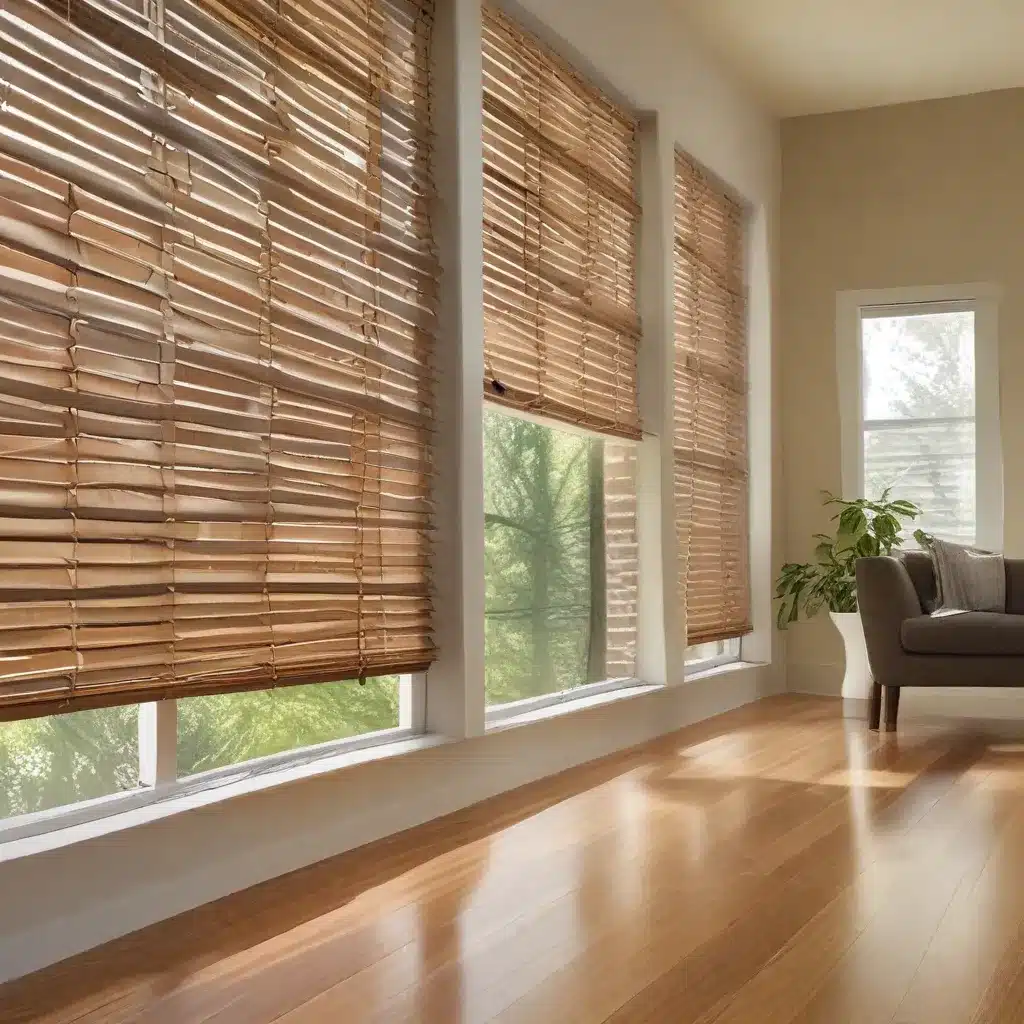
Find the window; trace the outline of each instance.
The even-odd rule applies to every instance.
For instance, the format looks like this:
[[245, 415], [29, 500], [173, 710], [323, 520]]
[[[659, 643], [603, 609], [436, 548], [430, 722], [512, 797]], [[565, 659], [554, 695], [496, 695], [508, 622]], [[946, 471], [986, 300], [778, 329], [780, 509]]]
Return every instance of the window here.
[[1002, 548], [1002, 467], [999, 416], [997, 291], [987, 284], [840, 293], [837, 300], [837, 355], [843, 435], [843, 489], [845, 496], [877, 497], [888, 488], [894, 497], [914, 501], [924, 512], [914, 525], [945, 539], [996, 549]]
[[181, 777], [284, 752], [306, 748], [346, 738], [396, 729], [400, 726], [400, 692], [398, 676], [370, 678], [363, 683], [341, 682], [184, 699], [178, 702], [177, 773]]
[[5, 6], [0, 15], [4, 57], [0, 165], [5, 224], [0, 234], [0, 635], [0, 749], [10, 814], [130, 788], [139, 780], [138, 706], [180, 698], [179, 766], [187, 772], [299, 745], [397, 726], [395, 674], [424, 671], [432, 659], [429, 558], [433, 347], [437, 269], [431, 220], [429, 48], [433, 15], [430, 0], [325, 5], [313, 0], [157, 3], [93, 0], [89, 3]]
[[0, 679], [0, 716], [79, 708], [425, 669], [432, 657], [427, 569], [431, 347], [435, 266], [429, 218], [427, 46], [430, 11], [415, 0], [396, 0], [395, 7], [330, 9], [312, 0], [294, 0], [269, 17], [262, 0], [240, 0], [229, 20], [201, 2], [174, 9], [101, 0], [36, 11], [32, 24], [6, 16], [13, 56], [5, 89], [1, 173], [11, 196], [0, 254], [0, 337], [5, 338], [0, 432], [24, 439], [2, 449], [0, 557], [16, 568], [0, 627], [18, 632]]
[[[411, 676], [370, 677], [361, 684], [351, 681], [201, 697], [164, 702], [177, 715], [176, 778], [352, 738], [385, 733], [388, 739], [409, 734], [406, 724], [412, 722], [414, 693]], [[0, 723], [0, 820], [49, 810], [120, 793], [154, 791], [140, 782], [141, 719], [139, 705], [127, 705]]]
[[492, 7], [485, 7], [483, 23], [484, 297], [485, 423], [485, 666], [487, 703], [493, 706], [548, 699], [635, 675], [636, 592], [637, 578], [635, 452], [630, 442], [640, 438], [637, 386], [638, 315], [636, 293], [636, 121], [541, 42]]
[[137, 706], [122, 706], [0, 723], [0, 819], [38, 812], [131, 790], [139, 786], [139, 715]]
[[688, 647], [685, 653], [685, 662], [687, 669], [690, 673], [703, 671], [739, 660], [741, 655], [741, 647], [739, 638], [713, 641]]
[[495, 411], [485, 411], [485, 451], [486, 697], [489, 705], [517, 702], [635, 675], [635, 627], [636, 619], [635, 454], [633, 446], [560, 429]]
[[746, 287], [744, 273], [744, 212], [740, 204], [689, 158], [677, 151], [675, 166], [675, 234], [674, 257], [675, 333], [675, 415], [674, 446], [676, 515], [680, 571], [679, 588], [685, 612], [687, 642], [690, 647], [734, 639], [751, 631], [748, 506]]
[[937, 305], [933, 311], [891, 312], [883, 308], [866, 308], [861, 313], [863, 420], [864, 490], [866, 497], [877, 498], [886, 490], [923, 508], [924, 516], [914, 524], [945, 539], [973, 545], [976, 537], [975, 314], [973, 309]]

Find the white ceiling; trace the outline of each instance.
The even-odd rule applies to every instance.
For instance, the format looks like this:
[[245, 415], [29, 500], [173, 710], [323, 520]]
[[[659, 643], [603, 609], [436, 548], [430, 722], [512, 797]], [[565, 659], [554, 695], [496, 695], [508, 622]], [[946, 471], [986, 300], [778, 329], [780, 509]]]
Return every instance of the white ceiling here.
[[697, 33], [769, 111], [786, 116], [842, 110], [1024, 86], [1024, 0], [676, 0]]

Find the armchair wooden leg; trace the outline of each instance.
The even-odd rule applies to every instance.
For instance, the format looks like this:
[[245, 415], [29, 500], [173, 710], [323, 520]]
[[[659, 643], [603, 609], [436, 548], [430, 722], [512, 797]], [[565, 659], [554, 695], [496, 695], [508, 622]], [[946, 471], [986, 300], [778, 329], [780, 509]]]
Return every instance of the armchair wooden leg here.
[[874, 682], [872, 686], [869, 708], [868, 724], [870, 729], [874, 731], [878, 731], [880, 726], [882, 699], [882, 687], [880, 683]]
[[885, 710], [886, 728], [886, 732], [895, 732], [897, 728], [898, 713], [901, 689], [900, 687], [888, 686], [886, 688]]

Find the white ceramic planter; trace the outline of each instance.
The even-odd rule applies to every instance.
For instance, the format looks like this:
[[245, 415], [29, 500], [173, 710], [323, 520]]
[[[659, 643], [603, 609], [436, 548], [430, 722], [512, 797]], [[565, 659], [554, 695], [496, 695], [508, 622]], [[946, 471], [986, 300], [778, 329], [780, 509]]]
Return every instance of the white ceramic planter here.
[[849, 612], [845, 613], [829, 612], [830, 616], [843, 640], [845, 653], [845, 671], [842, 686], [842, 698], [847, 699], [866, 700], [870, 698], [873, 679], [869, 664], [862, 622], [859, 612]]

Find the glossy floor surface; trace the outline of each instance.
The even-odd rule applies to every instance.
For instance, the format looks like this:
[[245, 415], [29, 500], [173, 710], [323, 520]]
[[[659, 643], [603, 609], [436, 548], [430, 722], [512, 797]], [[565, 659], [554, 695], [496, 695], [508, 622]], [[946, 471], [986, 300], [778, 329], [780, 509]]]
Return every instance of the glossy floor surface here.
[[629, 752], [540, 783], [425, 827], [242, 893], [0, 989], [0, 1021], [290, 1024], [382, 1022], [543, 1024], [550, 1022], [777, 1024], [1020, 1024], [1024, 1019], [1024, 724], [996, 735], [963, 726], [901, 725], [897, 734], [875, 734], [840, 716], [837, 702], [790, 696], [761, 702]]

